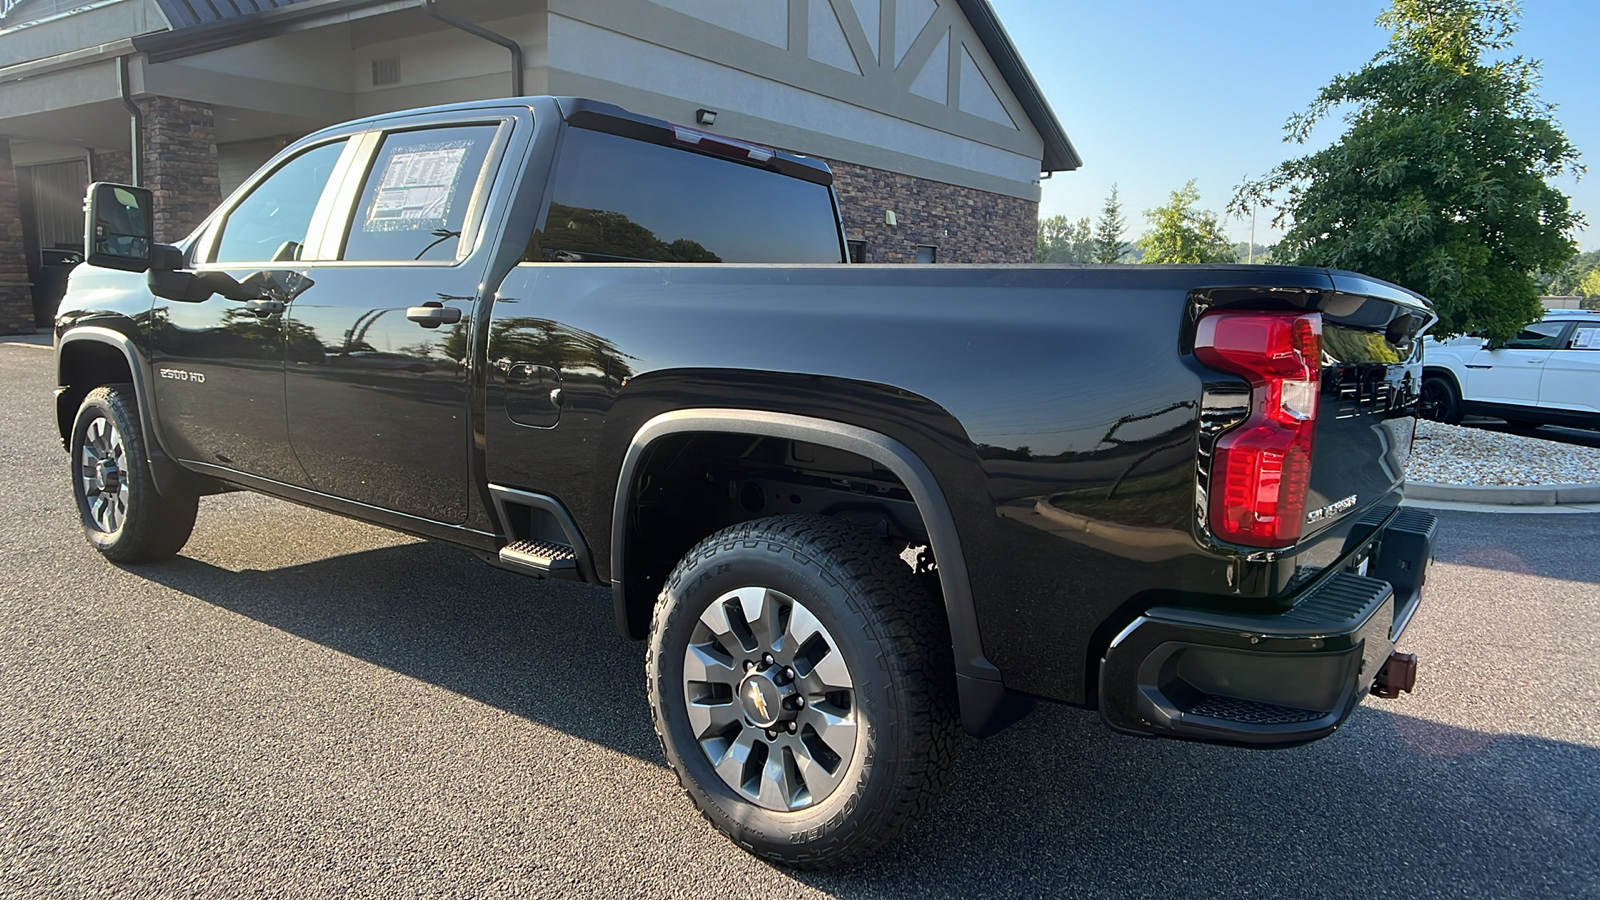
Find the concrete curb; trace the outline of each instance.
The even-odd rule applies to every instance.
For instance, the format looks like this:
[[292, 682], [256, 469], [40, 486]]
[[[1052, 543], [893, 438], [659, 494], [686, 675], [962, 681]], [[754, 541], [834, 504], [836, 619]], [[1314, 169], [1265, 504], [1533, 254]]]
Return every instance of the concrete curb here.
[[1568, 484], [1525, 486], [1463, 486], [1414, 481], [1408, 481], [1405, 490], [1406, 499], [1470, 503], [1489, 505], [1526, 506], [1553, 506], [1600, 503], [1600, 484]]

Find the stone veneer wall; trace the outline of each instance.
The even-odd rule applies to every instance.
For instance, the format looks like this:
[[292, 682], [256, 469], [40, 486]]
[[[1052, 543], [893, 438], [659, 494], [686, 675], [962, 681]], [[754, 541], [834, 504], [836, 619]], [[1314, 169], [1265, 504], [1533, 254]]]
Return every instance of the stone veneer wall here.
[[138, 101], [144, 112], [146, 130], [143, 182], [154, 193], [154, 220], [156, 241], [172, 242], [187, 236], [221, 201], [219, 168], [212, 108], [188, 101], [156, 96]]
[[93, 155], [93, 167], [92, 180], [124, 184], [129, 184], [131, 178], [130, 151], [116, 151], [94, 150]]
[[0, 137], [0, 334], [27, 334], [35, 331], [32, 295], [20, 210], [16, 171], [13, 165], [9, 141]]
[[[830, 160], [848, 239], [866, 241], [865, 263], [915, 263], [918, 245], [937, 246], [937, 263], [1026, 264], [1036, 261], [1038, 203], [1022, 199], [852, 164]], [[885, 211], [895, 211], [898, 225], [887, 226]]]

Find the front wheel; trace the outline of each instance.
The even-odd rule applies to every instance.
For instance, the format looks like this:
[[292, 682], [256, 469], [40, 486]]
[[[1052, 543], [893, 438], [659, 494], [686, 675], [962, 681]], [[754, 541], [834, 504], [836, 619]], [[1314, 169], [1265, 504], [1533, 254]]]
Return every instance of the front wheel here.
[[776, 517], [731, 526], [703, 540], [675, 567], [656, 606], [646, 666], [652, 716], [666, 756], [691, 800], [714, 826], [746, 849], [773, 862], [805, 868], [833, 867], [858, 862], [892, 839], [925, 810], [940, 785], [955, 744], [954, 677], [945, 615], [890, 547], [871, 533], [827, 517]]
[[115, 385], [93, 389], [84, 399], [75, 420], [70, 445], [74, 491], [84, 532], [92, 545], [108, 559], [120, 563], [136, 563], [156, 560], [176, 554], [188, 540], [197, 515], [197, 495], [181, 491], [157, 492], [148, 466], [132, 385]]
[[1441, 375], [1428, 375], [1423, 381], [1418, 412], [1424, 418], [1448, 424], [1457, 424], [1462, 420], [1461, 400], [1459, 392], [1451, 378]]

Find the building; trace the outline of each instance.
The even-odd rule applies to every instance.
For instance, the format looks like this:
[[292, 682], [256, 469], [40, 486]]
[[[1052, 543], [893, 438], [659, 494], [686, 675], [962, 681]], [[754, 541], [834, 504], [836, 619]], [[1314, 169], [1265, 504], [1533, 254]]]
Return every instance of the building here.
[[1040, 174], [1077, 168], [1080, 159], [986, 0], [5, 0], [0, 31], [0, 215], [0, 332], [33, 328], [35, 296], [46, 321], [65, 269], [81, 250], [83, 189], [90, 180], [138, 181], [156, 192], [158, 238], [184, 237], [234, 187], [290, 141], [321, 127], [359, 116], [439, 103], [522, 94], [578, 95], [614, 102], [644, 114], [708, 128], [824, 158], [834, 167], [853, 258], [873, 262], [1027, 262], [1034, 256]]

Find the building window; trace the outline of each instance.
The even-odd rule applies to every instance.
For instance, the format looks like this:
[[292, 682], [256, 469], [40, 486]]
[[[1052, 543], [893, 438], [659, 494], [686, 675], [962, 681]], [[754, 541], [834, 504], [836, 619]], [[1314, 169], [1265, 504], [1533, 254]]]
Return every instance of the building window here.
[[865, 240], [847, 240], [848, 257], [849, 263], [859, 264], [867, 262], [867, 245]]
[[937, 247], [932, 245], [918, 245], [916, 251], [915, 262], [918, 264], [935, 264], [937, 261]]

